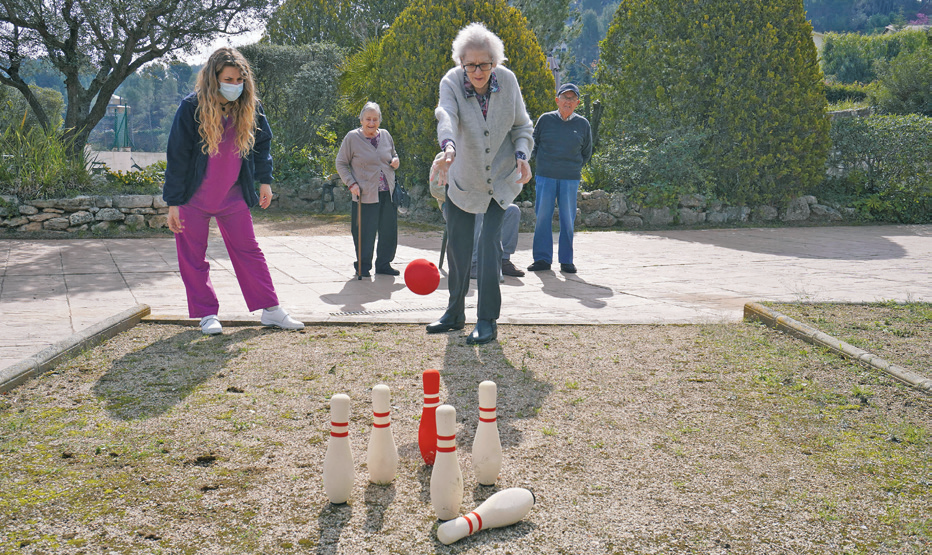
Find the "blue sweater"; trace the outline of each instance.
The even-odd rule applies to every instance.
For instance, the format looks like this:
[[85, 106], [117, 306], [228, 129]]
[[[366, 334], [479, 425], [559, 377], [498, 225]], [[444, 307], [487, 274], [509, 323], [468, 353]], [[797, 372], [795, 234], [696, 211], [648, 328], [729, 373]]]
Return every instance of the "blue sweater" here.
[[582, 167], [588, 162], [592, 154], [592, 142], [590, 124], [586, 118], [575, 113], [565, 122], [557, 111], [551, 111], [540, 116], [534, 128], [534, 145], [531, 158], [536, 158], [536, 174], [553, 179], [580, 180]]
[[[198, 133], [197, 114], [198, 100], [196, 94], [192, 93], [183, 99], [177, 111], [170, 131], [167, 149], [167, 163], [163, 193], [163, 199], [169, 206], [184, 205], [189, 201], [201, 185], [207, 168], [208, 156], [202, 150], [203, 141]], [[272, 135], [270, 126], [260, 104], [256, 111], [257, 127], [255, 144], [248, 156], [244, 158], [237, 181], [241, 187], [246, 204], [251, 207], [259, 204], [259, 197], [254, 183], [272, 183], [272, 158], [270, 152]]]

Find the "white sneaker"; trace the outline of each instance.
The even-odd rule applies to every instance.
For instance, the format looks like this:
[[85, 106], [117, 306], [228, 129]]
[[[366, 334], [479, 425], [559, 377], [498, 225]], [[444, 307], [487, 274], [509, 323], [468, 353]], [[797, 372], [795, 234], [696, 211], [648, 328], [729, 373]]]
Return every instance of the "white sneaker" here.
[[272, 326], [288, 330], [301, 330], [305, 327], [303, 323], [292, 318], [288, 314], [284, 309], [279, 306], [272, 309], [264, 309], [260, 321], [264, 326]]
[[204, 335], [217, 335], [222, 333], [222, 327], [217, 315], [210, 315], [202, 318], [200, 321], [200, 327]]

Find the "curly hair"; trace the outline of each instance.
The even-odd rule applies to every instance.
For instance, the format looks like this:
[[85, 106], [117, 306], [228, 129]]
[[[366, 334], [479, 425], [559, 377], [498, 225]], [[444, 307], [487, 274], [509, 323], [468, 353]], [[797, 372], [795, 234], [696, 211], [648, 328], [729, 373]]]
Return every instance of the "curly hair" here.
[[504, 46], [502, 40], [481, 23], [474, 21], [459, 31], [452, 44], [452, 60], [460, 66], [467, 50], [485, 51], [490, 55], [493, 65], [499, 65], [508, 59], [504, 56]]
[[256, 113], [258, 101], [253, 74], [249, 63], [239, 51], [233, 48], [225, 47], [217, 50], [210, 56], [206, 64], [199, 72], [195, 89], [198, 100], [197, 120], [199, 124], [199, 134], [203, 141], [202, 150], [205, 154], [214, 155], [218, 154], [224, 128], [222, 119], [225, 114], [222, 108], [218, 77], [225, 67], [236, 67], [241, 71], [243, 78], [243, 92], [238, 99], [226, 105], [229, 110], [228, 114], [233, 120], [236, 132], [235, 145], [241, 158], [245, 158], [255, 145]]

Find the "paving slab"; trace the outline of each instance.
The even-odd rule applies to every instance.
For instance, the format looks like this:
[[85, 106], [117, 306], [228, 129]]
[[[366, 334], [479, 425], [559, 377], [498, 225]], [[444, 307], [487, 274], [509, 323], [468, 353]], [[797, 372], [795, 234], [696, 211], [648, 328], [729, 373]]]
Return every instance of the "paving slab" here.
[[[746, 301], [932, 301], [932, 225], [889, 226], [719, 229], [705, 230], [577, 232], [574, 244], [578, 274], [563, 274], [556, 263], [553, 270], [504, 279], [501, 324], [676, 324], [739, 321]], [[187, 317], [187, 303], [178, 270], [174, 239], [168, 237], [141, 239], [102, 239], [42, 241], [0, 240], [0, 368], [6, 367], [84, 328], [138, 304], [150, 305], [153, 317]], [[259, 238], [282, 304], [296, 317], [305, 322], [358, 322], [427, 323], [439, 317], [447, 303], [445, 272], [438, 291], [423, 297], [405, 288], [403, 277], [379, 276], [357, 280], [353, 272], [354, 249], [348, 236], [280, 236]], [[212, 280], [221, 302], [220, 319], [258, 321], [259, 312], [248, 312], [222, 241], [213, 237], [208, 250]], [[401, 235], [394, 266], [402, 271], [407, 263], [420, 257], [438, 263], [442, 232]], [[531, 263], [532, 234], [522, 233], [512, 262], [523, 268]], [[467, 296], [467, 320], [475, 321], [475, 288]]]

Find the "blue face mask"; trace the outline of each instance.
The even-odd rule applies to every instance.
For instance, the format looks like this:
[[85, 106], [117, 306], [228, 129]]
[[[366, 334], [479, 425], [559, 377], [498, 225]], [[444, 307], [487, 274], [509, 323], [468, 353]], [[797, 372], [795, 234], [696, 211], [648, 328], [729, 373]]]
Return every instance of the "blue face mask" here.
[[228, 83], [220, 83], [219, 88], [220, 94], [229, 101], [235, 101], [240, 97], [243, 91], [244, 87], [243, 83], [236, 85]]

